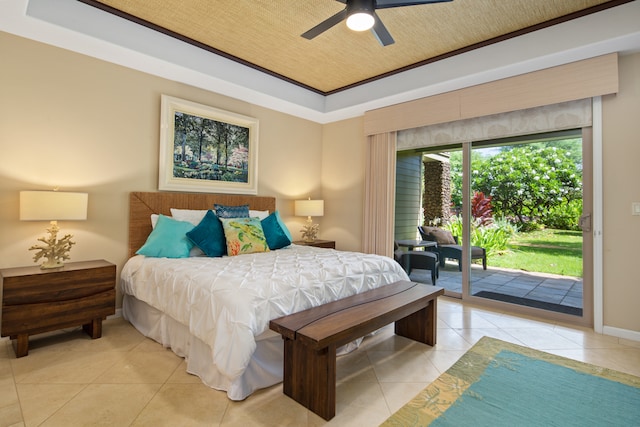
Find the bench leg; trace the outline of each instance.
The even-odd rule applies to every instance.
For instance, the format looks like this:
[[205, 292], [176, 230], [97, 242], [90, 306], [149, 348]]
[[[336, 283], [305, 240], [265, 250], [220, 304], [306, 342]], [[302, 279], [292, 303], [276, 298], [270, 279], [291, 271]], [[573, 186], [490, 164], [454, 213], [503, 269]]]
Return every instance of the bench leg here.
[[436, 344], [437, 318], [437, 299], [432, 299], [426, 307], [406, 317], [395, 322], [395, 334], [420, 342], [433, 346]]
[[283, 390], [285, 394], [326, 420], [329, 420], [335, 416], [336, 396], [336, 349], [335, 345], [316, 351], [296, 341], [284, 338], [284, 379]]

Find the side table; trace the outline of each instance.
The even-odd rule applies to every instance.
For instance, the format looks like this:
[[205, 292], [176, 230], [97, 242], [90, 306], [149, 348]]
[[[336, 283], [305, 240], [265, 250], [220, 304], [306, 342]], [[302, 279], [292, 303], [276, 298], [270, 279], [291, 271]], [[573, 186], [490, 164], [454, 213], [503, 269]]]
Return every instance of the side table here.
[[335, 241], [327, 240], [316, 240], [313, 242], [308, 242], [301, 240], [297, 241], [292, 242], [297, 245], [312, 246], [322, 248], [326, 248], [335, 249]]
[[107, 316], [115, 313], [115, 299], [116, 265], [103, 260], [71, 262], [59, 268], [51, 269], [42, 269], [38, 266], [0, 269], [1, 326], [0, 336], [8, 336], [12, 339], [17, 358], [28, 355], [28, 336], [64, 328], [81, 325], [86, 333], [93, 339], [102, 337], [102, 320]]

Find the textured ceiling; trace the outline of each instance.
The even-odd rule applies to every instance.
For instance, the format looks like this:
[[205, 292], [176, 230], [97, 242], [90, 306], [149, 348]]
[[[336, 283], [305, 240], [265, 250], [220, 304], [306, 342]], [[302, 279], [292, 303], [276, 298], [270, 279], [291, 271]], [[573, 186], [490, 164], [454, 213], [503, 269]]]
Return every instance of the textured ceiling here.
[[378, 15], [396, 41], [393, 45], [382, 47], [370, 31], [359, 33], [349, 30], [343, 22], [311, 40], [302, 39], [301, 34], [344, 8], [344, 4], [333, 0], [162, 0], [78, 0], [181, 39], [322, 94], [329, 94], [461, 52], [624, 3], [629, 0], [455, 0], [451, 2], [377, 10]]

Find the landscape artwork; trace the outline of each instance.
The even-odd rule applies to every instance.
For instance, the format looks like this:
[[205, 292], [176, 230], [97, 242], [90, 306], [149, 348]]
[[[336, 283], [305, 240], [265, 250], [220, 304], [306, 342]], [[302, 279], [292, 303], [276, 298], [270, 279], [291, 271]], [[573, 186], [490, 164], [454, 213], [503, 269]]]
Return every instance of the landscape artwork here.
[[161, 128], [159, 170], [159, 190], [223, 193], [257, 194], [257, 145], [258, 123], [256, 119], [201, 104], [163, 95], [161, 102]]

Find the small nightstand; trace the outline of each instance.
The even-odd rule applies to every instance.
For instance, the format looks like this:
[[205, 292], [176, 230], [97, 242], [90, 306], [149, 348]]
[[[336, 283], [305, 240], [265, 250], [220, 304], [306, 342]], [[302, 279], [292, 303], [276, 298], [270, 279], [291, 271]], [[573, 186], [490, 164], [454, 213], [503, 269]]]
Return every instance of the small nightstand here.
[[316, 240], [313, 242], [308, 242], [300, 240], [301, 241], [295, 241], [292, 243], [299, 245], [312, 246], [322, 248], [326, 248], [335, 249], [335, 241], [325, 240]]
[[82, 325], [84, 330], [93, 339], [102, 337], [102, 319], [115, 313], [115, 297], [116, 265], [103, 260], [90, 261], [66, 263], [63, 267], [52, 269], [42, 269], [37, 266], [0, 269], [0, 297], [2, 301], [0, 335], [12, 338], [17, 358], [28, 355], [28, 336], [36, 334], [74, 326]]

